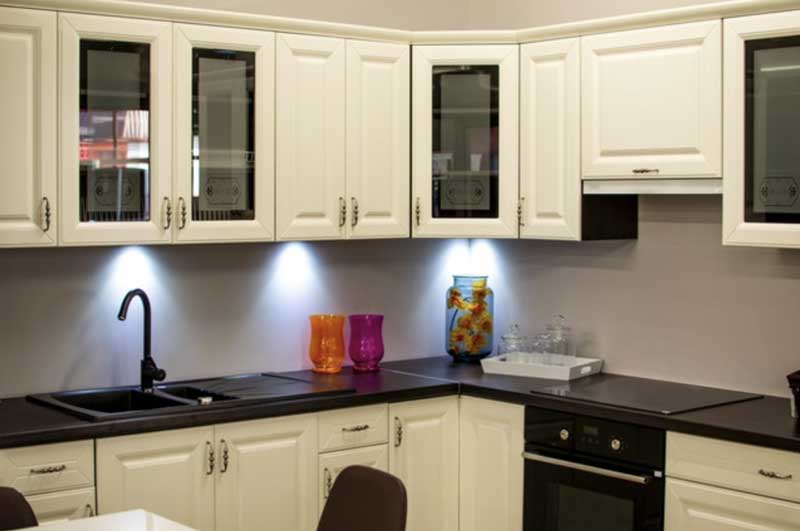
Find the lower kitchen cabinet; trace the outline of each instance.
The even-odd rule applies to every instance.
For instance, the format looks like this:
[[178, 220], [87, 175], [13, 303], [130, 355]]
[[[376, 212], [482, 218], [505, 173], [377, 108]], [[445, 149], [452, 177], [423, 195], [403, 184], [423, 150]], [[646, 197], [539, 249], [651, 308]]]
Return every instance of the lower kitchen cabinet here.
[[213, 451], [214, 427], [204, 427], [167, 431], [97, 440], [96, 452], [98, 512], [109, 513], [141, 508], [202, 531], [211, 531], [215, 529], [213, 463], [210, 458]]
[[523, 481], [524, 461], [522, 455], [524, 448], [524, 406], [466, 396], [461, 396], [460, 404], [460, 531], [521, 531], [523, 524]]
[[42, 494], [26, 497], [34, 512], [40, 525], [61, 522], [94, 516], [96, 512], [95, 493], [95, 488], [88, 488]]
[[341, 471], [350, 466], [357, 465], [371, 467], [385, 472], [388, 471], [388, 444], [383, 444], [374, 446], [345, 450], [319, 455], [318, 479], [319, 489], [319, 511], [321, 515], [333, 485]]
[[666, 480], [665, 519], [665, 531], [733, 531], [754, 530], [796, 531], [800, 530], [800, 504], [675, 479]]
[[302, 415], [219, 425], [215, 429], [218, 448], [216, 463], [218, 470], [216, 486], [216, 529], [220, 531], [260, 531], [264, 530], [297, 531], [312, 531], [316, 530], [318, 509], [317, 496], [317, 418], [315, 414]]
[[390, 404], [390, 427], [393, 431], [390, 441], [389, 471], [402, 480], [407, 490], [408, 502], [407, 531], [458, 531], [459, 490], [459, 419], [458, 396]]

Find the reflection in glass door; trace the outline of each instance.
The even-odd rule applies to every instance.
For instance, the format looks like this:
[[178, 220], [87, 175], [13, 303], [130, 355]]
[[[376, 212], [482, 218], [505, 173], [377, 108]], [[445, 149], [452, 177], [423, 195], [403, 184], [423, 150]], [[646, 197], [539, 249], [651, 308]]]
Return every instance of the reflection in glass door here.
[[442, 66], [433, 66], [432, 123], [432, 218], [499, 218], [498, 167], [499, 154], [498, 137], [499, 113], [499, 65], [452, 65]]
[[150, 44], [110, 41], [80, 40], [80, 222], [149, 221], [151, 216], [150, 193]]
[[195, 48], [192, 52], [192, 192], [191, 216], [194, 221], [255, 220], [255, 52]]

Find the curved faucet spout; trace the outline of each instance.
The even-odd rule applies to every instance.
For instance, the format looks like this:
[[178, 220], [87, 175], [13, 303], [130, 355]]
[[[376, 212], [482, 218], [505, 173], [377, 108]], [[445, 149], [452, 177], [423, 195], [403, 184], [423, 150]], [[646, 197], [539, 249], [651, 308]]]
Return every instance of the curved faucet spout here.
[[121, 321], [126, 321], [129, 306], [132, 300], [138, 297], [141, 301], [143, 306], [144, 314], [143, 353], [143, 358], [141, 364], [141, 389], [145, 392], [153, 392], [153, 381], [163, 381], [166, 376], [166, 372], [158, 367], [152, 358], [151, 351], [151, 307], [149, 298], [145, 292], [141, 289], [137, 288], [130, 291], [126, 294], [122, 302], [117, 318]]

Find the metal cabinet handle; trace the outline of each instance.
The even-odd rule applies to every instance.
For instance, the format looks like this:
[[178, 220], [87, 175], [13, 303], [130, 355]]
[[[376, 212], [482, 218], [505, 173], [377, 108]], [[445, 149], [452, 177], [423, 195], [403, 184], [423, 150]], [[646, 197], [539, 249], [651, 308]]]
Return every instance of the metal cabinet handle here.
[[220, 443], [222, 450], [222, 466], [220, 470], [221, 473], [226, 473], [228, 469], [229, 463], [229, 451], [227, 443], [225, 439], [220, 439]]
[[163, 230], [167, 230], [171, 227], [172, 217], [172, 207], [170, 199], [164, 195], [162, 203], [165, 207], [166, 218], [166, 222], [162, 226]]
[[85, 516], [90, 517], [94, 517], [95, 513], [94, 509], [91, 504], [86, 504], [84, 512]]
[[357, 225], [358, 221], [359, 211], [358, 202], [356, 198], [355, 197], [351, 197], [352, 213], [352, 219], [351, 223], [354, 228]]
[[526, 460], [559, 466], [570, 469], [594, 474], [605, 477], [617, 479], [639, 484], [646, 485], [653, 481], [653, 477], [647, 476], [641, 476], [593, 466], [571, 461], [561, 459], [553, 458], [539, 454], [528, 452], [523, 452], [522, 457]]
[[183, 230], [186, 226], [187, 218], [187, 210], [186, 203], [183, 197], [181, 196], [178, 201], [180, 210], [180, 222], [178, 226], [179, 230]]
[[791, 480], [794, 476], [791, 474], [785, 474], [785, 475], [777, 473], [776, 472], [763, 469], [759, 469], [758, 472], [761, 476], [772, 479], [785, 480]]
[[525, 226], [524, 217], [523, 218], [524, 210], [524, 205], [525, 197], [520, 197], [518, 204], [517, 214], [518, 218], [518, 225], [521, 227]]
[[398, 447], [402, 444], [403, 436], [403, 431], [402, 422], [399, 417], [395, 417], [395, 441], [394, 446]]
[[417, 197], [416, 200], [415, 208], [415, 212], [416, 226], [419, 227], [421, 223], [421, 201], [419, 197]]
[[370, 424], [362, 424], [364, 425], [359, 425], [351, 427], [344, 427], [340, 430], [343, 432], [349, 433], [365, 431], [369, 429], [370, 428]]
[[42, 229], [42, 231], [46, 233], [50, 230], [51, 224], [51, 208], [48, 196], [44, 196], [42, 199], [42, 208], [44, 219], [44, 223]]
[[659, 174], [659, 169], [655, 168], [636, 168], [631, 171], [635, 174]]
[[339, 228], [343, 227], [346, 223], [347, 208], [345, 200], [343, 197], [339, 197]]
[[332, 475], [329, 469], [325, 468], [323, 473], [324, 481], [324, 499], [328, 499], [332, 488], [333, 479], [332, 481]]
[[65, 471], [68, 465], [62, 464], [55, 466], [50, 466], [38, 468], [31, 468], [29, 472], [33, 475], [40, 475], [58, 473]]
[[215, 465], [215, 451], [213, 445], [210, 441], [206, 441], [207, 461], [206, 475], [212, 475], [214, 471]]

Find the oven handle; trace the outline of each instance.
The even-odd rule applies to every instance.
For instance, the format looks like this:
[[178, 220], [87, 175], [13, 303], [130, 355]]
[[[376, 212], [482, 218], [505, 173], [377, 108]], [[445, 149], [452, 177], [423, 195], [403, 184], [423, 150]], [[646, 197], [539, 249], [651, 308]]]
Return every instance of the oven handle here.
[[522, 456], [525, 460], [529, 460], [568, 468], [576, 470], [590, 473], [643, 485], [647, 485], [653, 481], [653, 477], [630, 474], [593, 466], [575, 462], [550, 457], [539, 454], [528, 452], [523, 452]]

